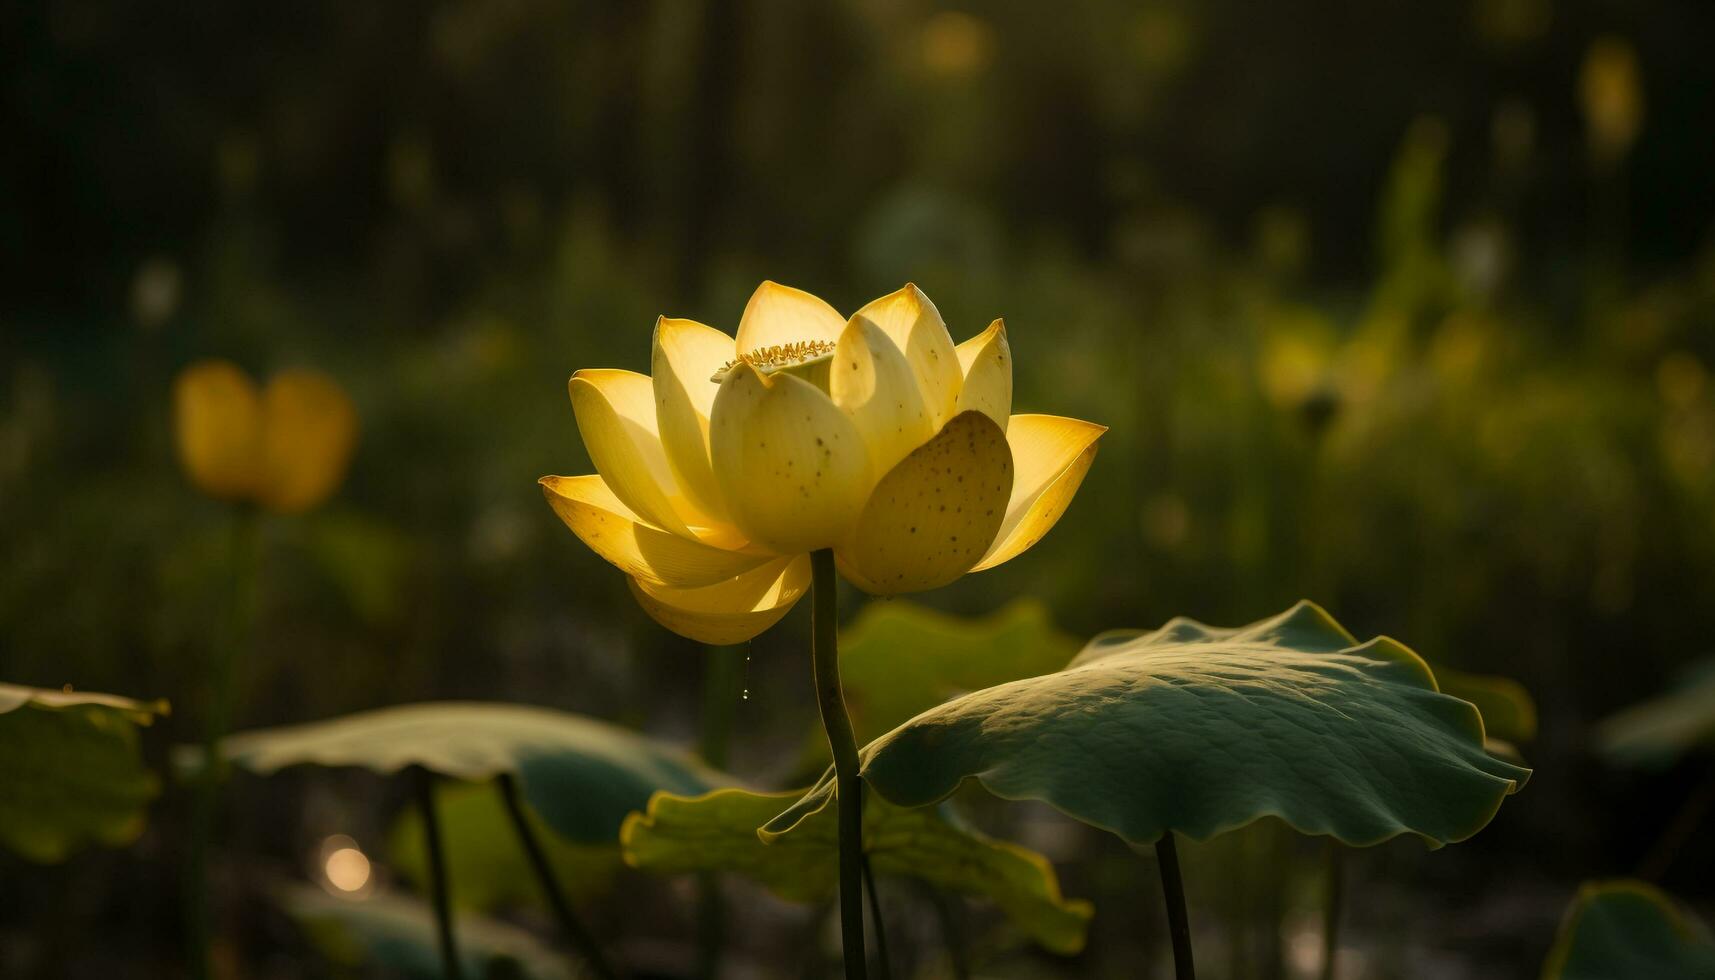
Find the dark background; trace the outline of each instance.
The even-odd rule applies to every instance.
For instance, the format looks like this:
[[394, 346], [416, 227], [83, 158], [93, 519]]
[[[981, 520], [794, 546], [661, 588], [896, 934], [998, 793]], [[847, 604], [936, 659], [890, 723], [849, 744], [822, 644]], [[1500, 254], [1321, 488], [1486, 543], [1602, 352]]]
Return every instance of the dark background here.
[[[689, 316], [731, 331], [748, 292], [764, 277], [814, 290], [844, 312], [911, 279], [935, 299], [958, 340], [1004, 314], [1017, 358], [1017, 409], [1089, 418], [1112, 427], [1082, 492], [1056, 530], [1027, 556], [919, 600], [967, 614], [1036, 594], [1073, 635], [1190, 616], [1237, 625], [1314, 597], [1359, 635], [1395, 635], [1433, 662], [1519, 678], [1539, 700], [1541, 735], [1523, 749], [1537, 776], [1480, 837], [1437, 854], [1405, 840], [1350, 856], [1352, 977], [1533, 976], [1577, 881], [1633, 871], [1705, 767], [1697, 758], [1641, 773], [1604, 765], [1590, 749], [1594, 722], [1667, 686], [1715, 628], [1715, 127], [1715, 5], [1511, 0], [1451, 3], [1003, 2], [957, 11], [914, 2], [420, 2], [252, 4], [26, 0], [0, 11], [0, 678], [172, 699], [148, 751], [195, 738], [225, 583], [226, 511], [187, 486], [172, 457], [168, 390], [175, 370], [202, 356], [231, 357], [257, 374], [311, 364], [335, 375], [359, 404], [363, 440], [341, 493], [313, 514], [267, 524], [259, 639], [243, 670], [239, 724], [252, 727], [440, 696], [551, 703], [687, 741], [698, 731], [702, 651], [647, 621], [615, 572], [566, 533], [533, 486], [540, 474], [588, 472], [563, 384], [580, 366], [646, 368], [655, 315]], [[169, 791], [139, 845], [42, 870], [0, 857], [0, 975], [172, 975], [184, 800]], [[252, 872], [298, 873], [304, 844], [334, 830], [378, 836], [398, 792], [372, 780], [321, 775], [236, 783], [221, 865], [232, 976], [315, 975], [316, 954], [245, 887]], [[1070, 964], [1025, 951], [993, 954], [1000, 975], [1136, 976], [1137, 962], [1166, 963], [1152, 869], [1097, 833], [1055, 824], [1048, 833], [1068, 891], [1098, 903], [1089, 951]], [[1276, 956], [1255, 926], [1244, 848], [1281, 857], [1291, 909], [1319, 875], [1319, 846], [1263, 831], [1209, 847], [1200, 899], [1211, 970], [1265, 976]], [[766, 785], [814, 720], [800, 611], [755, 642], [732, 768]], [[659, 883], [628, 881], [593, 914], [635, 948], [686, 942], [688, 914]], [[1614, 81], [1636, 140], [1597, 136], [1579, 88], [1591, 51], [1617, 44], [1635, 54], [1635, 85]], [[1694, 837], [1661, 882], [1692, 902], [1711, 903], [1715, 846]], [[743, 956], [769, 963], [770, 938], [746, 934]], [[999, 810], [998, 832], [1046, 818]]]

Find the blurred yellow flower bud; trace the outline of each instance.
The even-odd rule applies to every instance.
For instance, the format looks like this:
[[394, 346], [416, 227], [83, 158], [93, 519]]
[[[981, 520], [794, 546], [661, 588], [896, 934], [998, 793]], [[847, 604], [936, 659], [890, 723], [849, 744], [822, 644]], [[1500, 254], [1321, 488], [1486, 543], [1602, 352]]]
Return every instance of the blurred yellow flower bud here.
[[179, 457], [191, 482], [208, 495], [227, 500], [253, 502], [273, 511], [285, 513], [303, 511], [323, 501], [341, 482], [357, 437], [357, 416], [349, 398], [334, 380], [316, 371], [293, 370], [280, 373], [260, 392], [244, 371], [224, 360], [205, 360], [182, 370], [174, 384], [175, 432]]
[[239, 368], [227, 361], [213, 360], [196, 363], [179, 373], [174, 386], [175, 431], [179, 457], [192, 483], [210, 496], [230, 500], [249, 499], [253, 492], [259, 455], [262, 412], [260, 399], [253, 383]]

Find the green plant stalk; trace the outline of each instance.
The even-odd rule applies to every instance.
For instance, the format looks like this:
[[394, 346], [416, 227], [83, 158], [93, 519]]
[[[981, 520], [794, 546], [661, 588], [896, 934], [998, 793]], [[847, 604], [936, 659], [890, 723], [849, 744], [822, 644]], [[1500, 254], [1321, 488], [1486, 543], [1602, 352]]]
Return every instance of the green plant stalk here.
[[430, 881], [430, 897], [435, 916], [444, 977], [448, 980], [462, 980], [462, 968], [455, 937], [441, 833], [435, 799], [435, 775], [427, 769], [419, 767], [415, 778], [417, 798], [424, 826], [424, 835]]
[[1166, 831], [1155, 844], [1168, 919], [1174, 959], [1176, 980], [1196, 980], [1187, 912], [1181, 875], [1172, 831]]
[[229, 561], [231, 592], [225, 633], [211, 655], [208, 672], [211, 685], [202, 741], [203, 767], [194, 785], [184, 886], [187, 963], [192, 980], [207, 980], [212, 974], [210, 951], [212, 929], [207, 865], [218, 805], [218, 789], [225, 768], [220, 748], [234, 711], [237, 666], [241, 650], [248, 645], [255, 617], [257, 572], [259, 561], [260, 515], [253, 505], [239, 504], [233, 509]]
[[1328, 846], [1327, 877], [1323, 924], [1323, 937], [1322, 980], [1334, 980], [1336, 974], [1339, 928], [1342, 912], [1344, 884], [1343, 859], [1343, 846], [1337, 841], [1329, 839]]
[[856, 740], [840, 684], [837, 644], [837, 581], [833, 554], [830, 548], [812, 552], [813, 591], [812, 660], [819, 709], [832, 754], [836, 776], [839, 864], [839, 908], [842, 930], [842, 951], [846, 980], [865, 980], [867, 975], [864, 936], [862, 882], [862, 804]]
[[891, 980], [891, 968], [887, 945], [884, 921], [870, 861], [866, 853], [862, 857], [862, 867], [865, 889], [868, 896], [871, 922], [873, 921], [879, 965], [878, 974], [881, 980]]
[[601, 980], [613, 980], [618, 976], [592, 935], [575, 915], [529, 822], [520, 800], [515, 779], [509, 772], [497, 776], [496, 785], [505, 806], [515, 832], [562, 932], [587, 963], [592, 973]]

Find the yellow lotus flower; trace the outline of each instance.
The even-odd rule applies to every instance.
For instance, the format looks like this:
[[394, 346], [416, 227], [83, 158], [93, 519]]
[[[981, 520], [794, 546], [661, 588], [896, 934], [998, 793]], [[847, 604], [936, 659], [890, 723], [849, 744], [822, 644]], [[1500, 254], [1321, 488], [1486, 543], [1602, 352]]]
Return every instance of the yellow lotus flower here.
[[301, 512], [323, 501], [340, 484], [357, 438], [357, 415], [349, 398], [336, 382], [320, 372], [293, 369], [276, 374], [261, 392], [243, 370], [224, 360], [204, 360], [182, 370], [174, 382], [175, 430], [179, 458], [192, 483], [205, 493], [221, 499], [255, 503], [277, 512]]
[[694, 321], [660, 318], [653, 333], [653, 377], [612, 368], [579, 370], [568, 383], [580, 433], [599, 475], [545, 477], [540, 481], [550, 505], [586, 545], [626, 573], [640, 605], [658, 622], [679, 634], [711, 644], [741, 643], [777, 622], [809, 588], [809, 552], [831, 547], [843, 575], [868, 593], [886, 595], [930, 589], [1009, 560], [1041, 539], [1064, 512], [1094, 458], [1102, 425], [1048, 415], [1012, 415], [1012, 358], [1002, 320], [956, 348], [935, 306], [914, 284], [869, 303], [848, 320], [814, 295], [765, 281], [751, 297], [734, 337]]

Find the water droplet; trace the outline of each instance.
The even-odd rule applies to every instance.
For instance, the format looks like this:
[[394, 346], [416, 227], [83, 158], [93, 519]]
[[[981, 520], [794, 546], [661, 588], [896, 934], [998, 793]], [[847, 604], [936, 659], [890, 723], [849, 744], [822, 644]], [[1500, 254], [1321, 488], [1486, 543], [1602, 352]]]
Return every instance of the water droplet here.
[[744, 685], [741, 694], [741, 699], [748, 701], [749, 697], [748, 684], [748, 679], [751, 657], [751, 644], [747, 641], [745, 645], [745, 655], [743, 671], [743, 681]]

